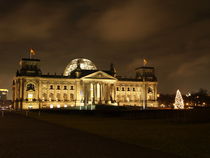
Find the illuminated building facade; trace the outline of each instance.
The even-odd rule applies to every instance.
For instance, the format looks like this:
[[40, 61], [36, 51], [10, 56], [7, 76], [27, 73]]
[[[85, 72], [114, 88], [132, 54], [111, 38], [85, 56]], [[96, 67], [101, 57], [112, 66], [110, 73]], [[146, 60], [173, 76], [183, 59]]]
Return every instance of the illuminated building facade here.
[[136, 69], [136, 78], [128, 78], [118, 77], [115, 69], [113, 65], [110, 66], [110, 70], [98, 70], [94, 63], [87, 59], [79, 58], [71, 61], [67, 66], [63, 74], [61, 75], [57, 75], [43, 74], [40, 67], [40, 59], [22, 59], [20, 63], [20, 68], [17, 72], [16, 76], [13, 81], [13, 93], [14, 109], [23, 109], [62, 108], [67, 108], [72, 107], [79, 108], [83, 108], [94, 105], [103, 105], [126, 106], [140, 106], [144, 108], [149, 107], [158, 107], [157, 98], [157, 81], [153, 67], [140, 67]]

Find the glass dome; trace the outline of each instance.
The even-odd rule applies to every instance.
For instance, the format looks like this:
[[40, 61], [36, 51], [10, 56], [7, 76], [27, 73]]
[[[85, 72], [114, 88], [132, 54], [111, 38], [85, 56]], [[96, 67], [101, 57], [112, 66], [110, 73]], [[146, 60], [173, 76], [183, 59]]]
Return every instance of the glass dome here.
[[90, 60], [83, 58], [78, 58], [73, 60], [67, 65], [67, 66], [64, 72], [64, 76], [69, 76], [73, 70], [74, 71], [78, 66], [83, 70], [97, 70], [97, 68], [94, 63]]

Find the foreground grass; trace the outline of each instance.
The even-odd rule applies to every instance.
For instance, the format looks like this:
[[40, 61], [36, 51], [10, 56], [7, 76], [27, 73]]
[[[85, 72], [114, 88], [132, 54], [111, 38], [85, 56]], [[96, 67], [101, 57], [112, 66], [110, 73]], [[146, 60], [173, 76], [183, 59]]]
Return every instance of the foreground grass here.
[[123, 142], [134, 144], [141, 146], [159, 150], [165, 152], [173, 153], [182, 156], [187, 157], [198, 158], [210, 158], [210, 123], [201, 124], [186, 124], [172, 123], [167, 121], [161, 120], [129, 120], [122, 117], [106, 117], [98, 116], [76, 115], [59, 114], [49, 113], [43, 113], [39, 116], [37, 112], [33, 112], [29, 114], [31, 117], [60, 125], [71, 128], [82, 130], [87, 132], [114, 139]]

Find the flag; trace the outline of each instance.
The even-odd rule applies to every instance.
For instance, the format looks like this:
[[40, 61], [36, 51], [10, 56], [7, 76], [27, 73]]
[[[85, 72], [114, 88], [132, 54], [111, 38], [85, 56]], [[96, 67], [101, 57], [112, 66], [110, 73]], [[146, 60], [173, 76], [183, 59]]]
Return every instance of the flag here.
[[146, 59], [143, 59], [143, 65], [145, 66], [148, 62]]
[[30, 53], [31, 55], [35, 55], [37, 53], [32, 49], [30, 49]]

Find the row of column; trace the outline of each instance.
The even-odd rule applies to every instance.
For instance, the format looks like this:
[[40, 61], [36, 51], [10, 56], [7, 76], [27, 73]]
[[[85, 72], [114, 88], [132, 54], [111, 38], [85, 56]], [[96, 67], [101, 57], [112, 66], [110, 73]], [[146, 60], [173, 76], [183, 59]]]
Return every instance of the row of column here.
[[110, 104], [114, 102], [115, 102], [116, 94], [114, 84], [103, 83], [97, 82], [92, 82], [88, 83], [84, 83], [83, 88], [84, 99], [84, 103], [85, 105], [90, 104]]

